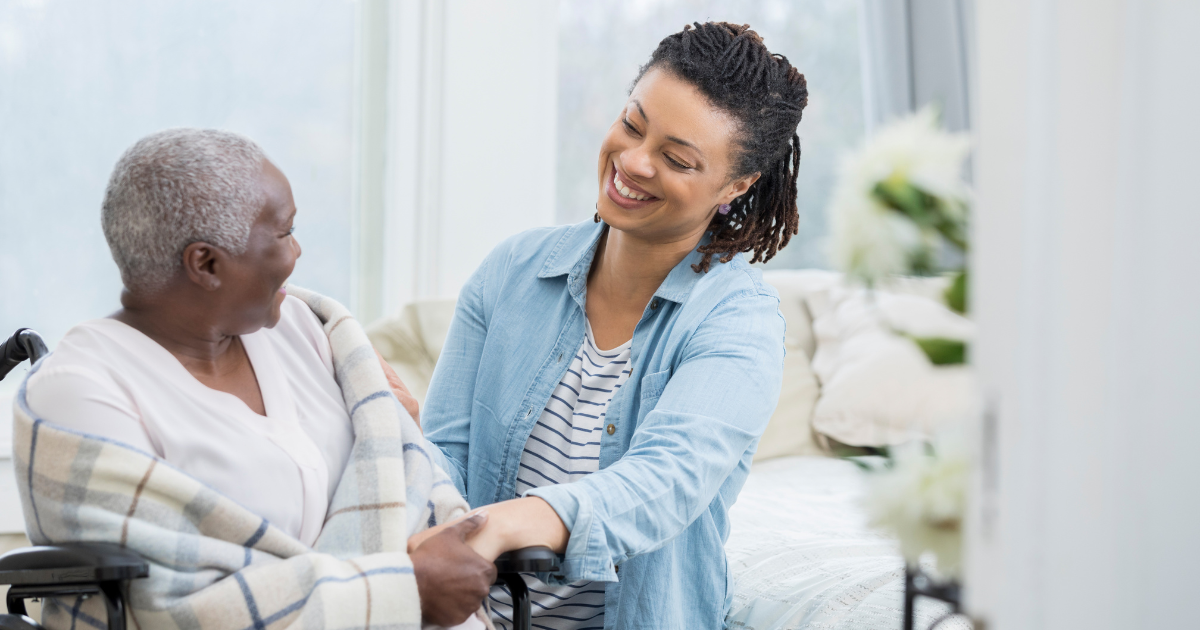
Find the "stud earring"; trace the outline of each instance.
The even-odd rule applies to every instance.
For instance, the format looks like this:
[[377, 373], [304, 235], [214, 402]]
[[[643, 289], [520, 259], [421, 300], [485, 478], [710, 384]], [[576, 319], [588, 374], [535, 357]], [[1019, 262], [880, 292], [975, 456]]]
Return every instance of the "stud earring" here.
[[731, 204], [721, 204], [718, 209], [718, 212], [723, 215], [727, 215], [731, 209]]

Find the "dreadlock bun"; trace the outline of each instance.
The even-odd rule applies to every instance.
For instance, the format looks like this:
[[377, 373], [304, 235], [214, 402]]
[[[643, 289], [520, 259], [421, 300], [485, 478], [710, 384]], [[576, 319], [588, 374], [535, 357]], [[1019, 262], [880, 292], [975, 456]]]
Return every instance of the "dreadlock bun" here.
[[695, 86], [714, 106], [732, 116], [739, 124], [729, 180], [755, 173], [762, 174], [746, 193], [733, 200], [729, 214], [715, 214], [709, 226], [712, 240], [698, 249], [705, 256], [692, 268], [697, 272], [708, 272], [713, 254], [721, 255], [720, 262], [729, 262], [737, 252], [754, 252], [751, 263], [770, 260], [798, 232], [797, 177], [801, 148], [796, 130], [808, 97], [805, 77], [782, 56], [769, 52], [760, 36], [747, 25], [713, 22], [691, 25], [661, 41], [648, 63], [639, 70], [638, 81], [651, 69], [661, 69]]

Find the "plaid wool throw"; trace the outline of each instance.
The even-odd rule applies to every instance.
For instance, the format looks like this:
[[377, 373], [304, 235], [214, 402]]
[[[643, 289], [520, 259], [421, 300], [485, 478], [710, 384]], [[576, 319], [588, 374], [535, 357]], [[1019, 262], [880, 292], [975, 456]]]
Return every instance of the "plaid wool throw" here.
[[[29, 538], [36, 544], [99, 542], [119, 544], [142, 555], [151, 565], [150, 578], [129, 582], [127, 627], [139, 630], [265, 630], [285, 627], [334, 630], [420, 628], [421, 616], [416, 584], [406, 546], [408, 535], [463, 514], [468, 507], [444, 472], [429, 460], [430, 445], [390, 390], [375, 353], [359, 323], [337, 301], [291, 286], [288, 292], [304, 301], [318, 316], [331, 343], [336, 376], [351, 416], [355, 439], [350, 461], [339, 483], [315, 549], [311, 549], [238, 504], [151, 455], [111, 440], [57, 428], [53, 418], [36, 418], [27, 407], [23, 384], [14, 405], [14, 459]], [[50, 628], [106, 628], [102, 598], [49, 600], [43, 607], [43, 623]]]

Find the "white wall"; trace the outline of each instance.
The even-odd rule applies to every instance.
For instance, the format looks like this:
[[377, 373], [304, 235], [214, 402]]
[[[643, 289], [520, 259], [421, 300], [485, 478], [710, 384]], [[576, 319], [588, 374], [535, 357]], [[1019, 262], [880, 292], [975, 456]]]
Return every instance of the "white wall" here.
[[477, 0], [398, 0], [391, 4], [390, 100], [387, 181], [386, 270], [380, 286], [386, 297], [379, 314], [392, 313], [413, 298], [454, 295], [491, 249], [503, 239], [528, 228], [554, 223], [557, 86], [557, 0], [530, 0], [512, 4]]
[[1200, 483], [1195, 464], [1200, 435], [1200, 284], [1195, 279], [1200, 267], [1199, 119], [1195, 109], [1200, 93], [1200, 3], [1164, 0], [1044, 0], [978, 3], [979, 74], [976, 115], [978, 137], [975, 311], [982, 334], [975, 355], [994, 414], [995, 440], [984, 429], [981, 489], [969, 522], [968, 606], [1000, 629], [1195, 627], [1196, 566], [1200, 566]]

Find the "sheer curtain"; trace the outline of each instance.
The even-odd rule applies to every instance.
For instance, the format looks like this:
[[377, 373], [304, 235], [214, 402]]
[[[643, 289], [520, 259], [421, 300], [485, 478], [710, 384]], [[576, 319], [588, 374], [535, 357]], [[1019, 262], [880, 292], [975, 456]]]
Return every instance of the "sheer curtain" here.
[[[356, 3], [319, 0], [213, 1], [201, 3], [164, 3], [153, 0], [111, 0], [102, 3], [64, 0], [0, 2], [0, 217], [5, 242], [0, 250], [0, 335], [7, 336], [19, 327], [32, 327], [44, 334], [51, 346], [76, 322], [107, 315], [119, 306], [120, 281], [100, 228], [100, 206], [108, 175], [121, 152], [146, 133], [173, 126], [218, 127], [243, 133], [259, 142], [290, 179], [298, 206], [297, 235], [306, 252], [298, 264], [294, 281], [346, 301], [351, 283], [351, 211]], [[8, 392], [20, 379], [16, 373], [0, 384]]]
[[[100, 204], [111, 168], [125, 148], [152, 131], [175, 126], [217, 127], [240, 132], [256, 140], [290, 179], [298, 207], [297, 234], [304, 248], [294, 281], [346, 301], [352, 282], [352, 177], [356, 3], [319, 0], [213, 0], [202, 3], [167, 3], [154, 0], [26, 0], [0, 2], [0, 294], [0, 338], [30, 326], [43, 334], [51, 347], [77, 322], [107, 315], [118, 307], [121, 283], [100, 228]], [[11, 397], [29, 366], [25, 363], [0, 383], [0, 534], [19, 533], [23, 527], [9, 460]]]
[[591, 218], [598, 193], [596, 166], [600, 142], [623, 105], [639, 67], [647, 61], [660, 40], [692, 22], [713, 20], [749, 24], [763, 37], [769, 49], [785, 56], [805, 74], [811, 94], [799, 131], [803, 153], [799, 174], [800, 234], [768, 265], [776, 267], [825, 267], [824, 239], [827, 232], [825, 209], [841, 155], [861, 141], [864, 125], [857, 0], [742, 1], [738, 0], [624, 0], [600, 3], [589, 0], [561, 0], [559, 27], [559, 101], [557, 221], [562, 224]]
[[940, 109], [944, 123], [951, 130], [970, 129], [970, 83], [969, 70], [973, 56], [973, 0], [860, 0], [860, 41], [862, 45], [864, 110], [868, 131], [892, 118], [931, 103]]

